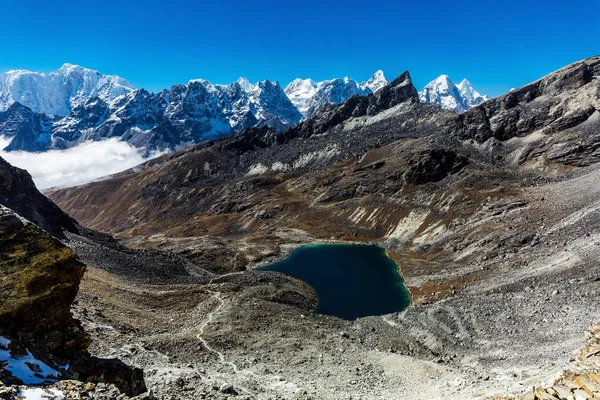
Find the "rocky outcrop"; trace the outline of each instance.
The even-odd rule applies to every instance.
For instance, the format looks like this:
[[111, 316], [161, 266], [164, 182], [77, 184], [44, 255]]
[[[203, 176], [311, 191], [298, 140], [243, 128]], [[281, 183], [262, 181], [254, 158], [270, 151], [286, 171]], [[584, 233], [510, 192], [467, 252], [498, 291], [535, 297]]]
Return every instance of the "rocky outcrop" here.
[[[46, 380], [51, 381], [67, 376], [76, 377], [85, 381], [106, 382], [116, 385], [121, 391], [131, 394], [137, 394], [146, 391], [142, 371], [128, 366], [119, 360], [106, 360], [90, 356], [87, 350], [90, 341], [80, 324], [71, 314], [71, 306], [76, 296], [86, 267], [72, 251], [55, 238], [6, 207], [0, 206], [0, 335], [4, 340], [8, 339], [10, 346], [1, 344], [12, 358], [17, 359], [23, 355], [29, 355], [33, 361], [39, 359], [57, 373]], [[0, 380], [11, 383], [45, 381], [41, 380], [24, 381], [23, 373], [13, 375], [0, 361]], [[32, 376], [38, 375], [35, 364], [31, 364]]]
[[52, 130], [53, 119], [43, 114], [39, 114], [34, 112], [29, 108], [18, 103], [14, 103], [5, 111], [0, 113], [0, 134], [6, 138], [12, 139], [10, 143], [4, 150], [8, 151], [15, 150], [24, 150], [32, 152], [44, 151], [50, 143]]
[[24, 218], [36, 224], [46, 231], [59, 238], [64, 238], [64, 231], [74, 232], [78, 231], [77, 223], [50, 200], [38, 191], [30, 175], [27, 171], [14, 167], [0, 157], [0, 204], [11, 209]]
[[27, 345], [61, 356], [86, 349], [88, 341], [79, 324], [71, 315], [70, 308], [85, 270], [85, 265], [79, 261], [76, 255], [59, 241], [5, 207], [0, 206], [0, 302], [0, 329], [3, 333], [8, 332], [10, 336], [18, 335]]
[[431, 182], [436, 182], [441, 180], [451, 173], [456, 173], [469, 163], [466, 157], [459, 155], [452, 151], [443, 149], [431, 149], [421, 154], [407, 169], [404, 174], [404, 179], [407, 184], [415, 185], [419, 185]]
[[494, 99], [490, 100], [455, 118], [447, 128], [462, 139], [472, 139], [481, 143], [493, 137], [498, 140], [505, 141], [514, 137], [522, 137], [539, 130], [546, 134], [551, 135], [582, 124], [600, 109], [598, 80], [600, 79], [600, 57], [594, 57], [570, 65], [544, 78]]
[[384, 110], [391, 108], [401, 103], [405, 102], [418, 103], [418, 93], [411, 80], [410, 74], [406, 71], [389, 84], [379, 89], [376, 93], [372, 93], [365, 96], [355, 95], [342, 104], [325, 106], [310, 118], [296, 127], [292, 128], [277, 140], [281, 142], [293, 137], [306, 137], [313, 134], [323, 133], [332, 128], [351, 118], [365, 116], [373, 116]]
[[[600, 325], [593, 325], [587, 329], [588, 336], [586, 345], [581, 349], [573, 365], [568, 369], [555, 381], [553, 386], [547, 387], [540, 386], [518, 397], [520, 400], [548, 400], [595, 399], [600, 398]], [[508, 398], [508, 396], [503, 396], [498, 399]]]

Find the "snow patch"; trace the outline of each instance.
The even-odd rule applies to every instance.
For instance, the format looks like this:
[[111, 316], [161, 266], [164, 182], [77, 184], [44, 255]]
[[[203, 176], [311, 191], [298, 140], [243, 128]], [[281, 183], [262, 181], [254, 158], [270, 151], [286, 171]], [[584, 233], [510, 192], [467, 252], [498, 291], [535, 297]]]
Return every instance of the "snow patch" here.
[[430, 226], [426, 229], [417, 237], [413, 239], [413, 244], [416, 245], [423, 244], [427, 242], [431, 241], [439, 237], [442, 233], [446, 231], [446, 226], [443, 221], [438, 221], [437, 223]]
[[[12, 210], [11, 209], [0, 204], [0, 217], [4, 215], [13, 215], [17, 217], [21, 222], [24, 226], [25, 226], [32, 223], [31, 222], [20, 215], [16, 213]], [[8, 340], [8, 344], [4, 345], [3, 344], [1, 340], [0, 341], [0, 347], [6, 347], [10, 344], [10, 340], [0, 337], [0, 339]]]
[[2, 347], [7, 348], [10, 344], [12, 342], [8, 339], [2, 336], [0, 336], [0, 347]]
[[24, 400], [41, 400], [56, 399], [65, 398], [63, 392], [55, 389], [50, 389], [47, 391], [43, 389], [39, 388], [32, 389], [26, 389], [18, 391], [18, 397]]
[[274, 162], [271, 167], [271, 170], [275, 172], [279, 172], [286, 171], [289, 169], [289, 166], [286, 164], [279, 162]]
[[362, 219], [365, 215], [367, 211], [366, 209], [362, 207], [358, 207], [350, 216], [350, 220], [355, 224], [359, 224]]
[[14, 357], [9, 350], [4, 350], [0, 349], [0, 361], [8, 364], [3, 368], [9, 372], [15, 377], [19, 379], [26, 385], [39, 384], [49, 381], [55, 381], [60, 375], [60, 373], [41, 361], [36, 359], [27, 349], [27, 354], [21, 357]]

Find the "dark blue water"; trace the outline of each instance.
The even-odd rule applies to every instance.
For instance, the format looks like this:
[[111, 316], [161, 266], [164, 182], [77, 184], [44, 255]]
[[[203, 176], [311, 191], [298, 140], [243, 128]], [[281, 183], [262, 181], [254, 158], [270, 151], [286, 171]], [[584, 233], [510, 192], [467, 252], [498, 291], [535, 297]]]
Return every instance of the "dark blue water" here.
[[260, 268], [262, 270], [280, 272], [301, 280], [314, 288], [319, 298], [318, 306], [313, 312], [335, 316], [348, 320], [353, 320], [360, 317], [375, 315], [381, 315], [404, 310], [410, 303], [410, 295], [394, 261], [387, 257], [384, 249], [369, 245], [354, 245], [321, 244], [305, 246], [297, 249], [287, 258], [279, 262]]

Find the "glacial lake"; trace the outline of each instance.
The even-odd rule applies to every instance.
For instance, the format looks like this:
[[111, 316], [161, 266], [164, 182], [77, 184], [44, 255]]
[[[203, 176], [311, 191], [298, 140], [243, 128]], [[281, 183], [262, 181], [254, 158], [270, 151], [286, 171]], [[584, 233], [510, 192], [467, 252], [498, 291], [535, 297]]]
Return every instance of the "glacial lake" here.
[[297, 249], [285, 259], [261, 268], [264, 271], [276, 271], [304, 281], [316, 291], [319, 299], [315, 313], [331, 315], [350, 320], [366, 316], [381, 315], [401, 311], [408, 307], [411, 301], [410, 295], [394, 261], [387, 256], [385, 249], [372, 245], [318, 244], [305, 246]]

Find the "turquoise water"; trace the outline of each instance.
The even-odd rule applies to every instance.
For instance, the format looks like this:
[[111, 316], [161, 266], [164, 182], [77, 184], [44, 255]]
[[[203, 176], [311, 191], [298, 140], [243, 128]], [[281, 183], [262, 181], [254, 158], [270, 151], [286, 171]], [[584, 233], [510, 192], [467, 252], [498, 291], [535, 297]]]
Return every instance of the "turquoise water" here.
[[360, 317], [386, 314], [403, 310], [410, 305], [410, 295], [394, 261], [387, 257], [384, 249], [370, 245], [354, 245], [320, 244], [305, 246], [297, 249], [287, 258], [279, 262], [260, 268], [265, 271], [277, 271], [301, 280], [314, 288], [319, 298], [318, 306], [313, 312], [335, 316], [348, 320], [353, 320]]

